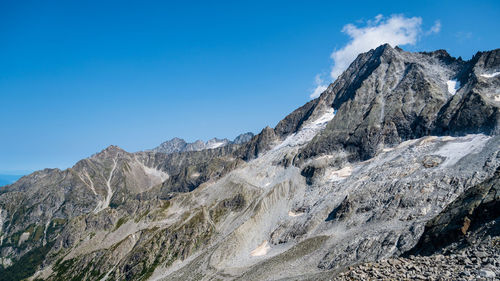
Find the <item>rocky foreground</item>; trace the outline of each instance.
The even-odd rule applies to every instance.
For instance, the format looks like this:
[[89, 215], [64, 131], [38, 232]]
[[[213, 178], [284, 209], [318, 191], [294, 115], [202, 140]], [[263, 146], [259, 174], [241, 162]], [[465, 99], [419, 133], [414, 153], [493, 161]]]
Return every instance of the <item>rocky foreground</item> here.
[[[477, 233], [469, 233], [461, 243], [455, 243], [444, 249], [438, 253], [428, 256], [413, 255], [388, 259], [375, 262], [364, 263], [359, 265], [350, 267], [331, 280], [464, 280], [500, 280], [500, 236], [491, 237], [490, 235], [483, 237], [476, 237]], [[492, 222], [487, 227], [494, 227], [499, 228], [498, 222]]]

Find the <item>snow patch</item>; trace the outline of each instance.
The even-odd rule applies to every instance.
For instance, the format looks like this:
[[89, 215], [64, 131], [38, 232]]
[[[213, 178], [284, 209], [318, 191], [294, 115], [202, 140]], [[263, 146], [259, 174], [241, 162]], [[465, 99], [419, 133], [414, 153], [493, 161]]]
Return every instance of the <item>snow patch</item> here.
[[329, 108], [325, 113], [316, 119], [303, 125], [301, 129], [295, 133], [289, 136], [281, 143], [276, 146], [271, 150], [275, 151], [285, 147], [292, 147], [302, 145], [308, 142], [322, 129], [328, 124], [328, 122], [332, 120], [335, 115], [333, 108]]
[[332, 120], [335, 115], [334, 113], [334, 109], [333, 108], [329, 108], [326, 112], [317, 119], [312, 122], [312, 126], [320, 126], [325, 125], [331, 120]]
[[500, 72], [493, 72], [495, 73], [487, 74], [481, 74], [480, 76], [487, 78], [492, 78], [496, 76], [500, 75]]
[[227, 144], [226, 142], [213, 142], [215, 143], [211, 143], [209, 144], [207, 143], [206, 149], [213, 149], [223, 146]]
[[500, 95], [495, 95], [494, 97], [494, 101], [500, 101]]
[[300, 216], [304, 214], [303, 212], [295, 212], [291, 210], [288, 212], [288, 215], [291, 217], [295, 217]]
[[250, 253], [251, 256], [262, 256], [266, 255], [268, 251], [269, 251], [271, 247], [269, 246], [267, 241], [265, 241], [261, 244]]
[[351, 166], [347, 166], [343, 168], [335, 171], [330, 172], [328, 178], [331, 181], [339, 181], [343, 180], [347, 178], [352, 174], [353, 169]]
[[460, 82], [456, 80], [448, 80], [447, 82], [448, 92], [453, 95], [456, 94], [457, 91], [460, 87]]
[[453, 142], [448, 142], [439, 149], [435, 154], [446, 157], [446, 160], [440, 165], [443, 167], [448, 167], [453, 165], [457, 163], [461, 159], [467, 155], [473, 153], [482, 149], [486, 143], [491, 137], [481, 134], [476, 135], [467, 135], [464, 140]]

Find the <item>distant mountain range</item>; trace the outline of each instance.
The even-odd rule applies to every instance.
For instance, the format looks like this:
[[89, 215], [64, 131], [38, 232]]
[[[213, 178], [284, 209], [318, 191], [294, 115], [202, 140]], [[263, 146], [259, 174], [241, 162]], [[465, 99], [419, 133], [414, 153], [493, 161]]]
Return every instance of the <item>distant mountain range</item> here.
[[209, 140], [206, 142], [200, 140], [190, 143], [187, 142], [183, 139], [177, 137], [170, 140], [164, 142], [157, 147], [151, 150], [154, 152], [165, 153], [187, 152], [190, 151], [199, 151], [207, 149], [213, 149], [225, 146], [229, 144], [242, 144], [247, 142], [251, 140], [254, 135], [251, 131], [238, 136], [232, 141], [225, 138], [223, 139], [214, 138]]

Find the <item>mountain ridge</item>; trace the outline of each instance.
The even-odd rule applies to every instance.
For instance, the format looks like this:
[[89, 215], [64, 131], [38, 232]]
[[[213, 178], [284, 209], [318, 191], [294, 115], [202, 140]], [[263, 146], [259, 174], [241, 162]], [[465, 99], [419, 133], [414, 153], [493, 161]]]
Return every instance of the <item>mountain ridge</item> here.
[[154, 152], [167, 153], [174, 153], [192, 151], [199, 151], [207, 149], [212, 149], [231, 144], [242, 144], [248, 142], [255, 134], [248, 132], [239, 135], [232, 141], [225, 138], [223, 139], [213, 138], [205, 142], [198, 140], [191, 143], [187, 142], [183, 139], [176, 137], [162, 143], [158, 146], [150, 150]]
[[[48, 280], [123, 280], [203, 280], [207, 278], [227, 280], [276, 280], [282, 278], [304, 280], [317, 276], [326, 279], [351, 265], [401, 256], [417, 247], [435, 252], [423, 237], [440, 237], [446, 232], [432, 225], [438, 217], [455, 224], [464, 218], [449, 216], [446, 207], [460, 198], [469, 198], [466, 191], [483, 183], [496, 184], [500, 157], [499, 117], [500, 91], [500, 49], [478, 53], [470, 60], [455, 59], [443, 50], [425, 53], [410, 53], [386, 44], [358, 56], [343, 74], [318, 97], [290, 113], [273, 128], [266, 127], [257, 135], [208, 149], [181, 150], [185, 146], [181, 139], [175, 139], [167, 152], [146, 151], [129, 153], [113, 145], [63, 171], [56, 169], [38, 171], [0, 189], [0, 251], [5, 274], [25, 257], [43, 249], [44, 257], [25, 275]], [[450, 92], [449, 81], [461, 82], [456, 92]], [[496, 204], [498, 197], [491, 197], [488, 204]]]

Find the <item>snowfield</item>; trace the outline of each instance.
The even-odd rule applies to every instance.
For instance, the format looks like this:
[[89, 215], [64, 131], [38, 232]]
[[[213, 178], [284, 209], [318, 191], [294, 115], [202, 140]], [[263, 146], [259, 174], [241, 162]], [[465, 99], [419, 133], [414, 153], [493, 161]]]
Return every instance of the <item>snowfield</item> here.
[[457, 91], [460, 87], [460, 82], [456, 80], [448, 80], [446, 84], [447, 84], [449, 94], [455, 95]]
[[495, 73], [487, 74], [481, 74], [480, 76], [487, 78], [492, 78], [497, 76], [500, 75], [500, 72], [493, 72]]
[[309, 142], [318, 132], [325, 128], [329, 121], [333, 119], [335, 115], [333, 108], [328, 108], [325, 112], [316, 119], [303, 125], [301, 129], [297, 132], [287, 137], [284, 141], [273, 148], [272, 150], [275, 151], [279, 150], [285, 147], [292, 147], [302, 145]]
[[216, 142], [208, 144], [206, 148], [204, 149], [213, 149], [223, 146], [227, 144], [226, 142]]

